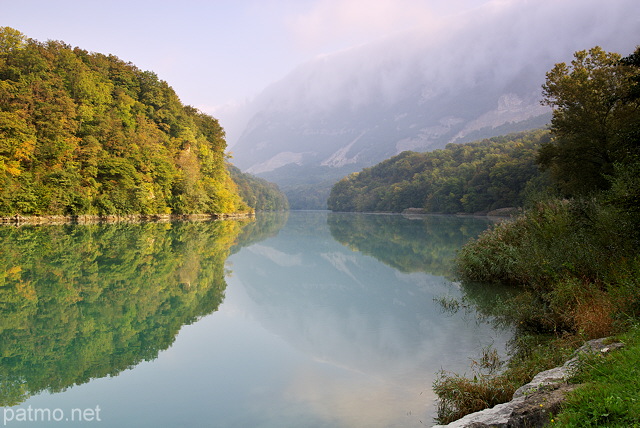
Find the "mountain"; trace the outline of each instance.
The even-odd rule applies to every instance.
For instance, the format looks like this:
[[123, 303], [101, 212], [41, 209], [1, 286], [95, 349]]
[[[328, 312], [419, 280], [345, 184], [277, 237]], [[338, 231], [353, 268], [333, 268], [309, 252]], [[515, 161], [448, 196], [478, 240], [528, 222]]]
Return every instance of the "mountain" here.
[[239, 139], [232, 147], [235, 165], [241, 169], [278, 184], [287, 195], [292, 208], [325, 208], [329, 189], [339, 178], [372, 165], [406, 150], [430, 151], [454, 142], [461, 143], [544, 126], [550, 119], [548, 108], [540, 105], [541, 89], [546, 73], [555, 63], [570, 60], [575, 51], [599, 45], [608, 50], [629, 54], [640, 39], [640, 4], [633, 0], [614, 0], [605, 4], [596, 0], [543, 1], [531, 2], [492, 2], [469, 14], [456, 16], [439, 24], [437, 28], [416, 29], [366, 45], [320, 57], [301, 66], [268, 88], [247, 107], [251, 117]]

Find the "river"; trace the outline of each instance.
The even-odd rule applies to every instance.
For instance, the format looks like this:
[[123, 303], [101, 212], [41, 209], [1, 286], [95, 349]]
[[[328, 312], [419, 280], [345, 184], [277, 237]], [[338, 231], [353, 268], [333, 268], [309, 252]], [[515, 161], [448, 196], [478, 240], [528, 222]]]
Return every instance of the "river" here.
[[503, 352], [512, 333], [485, 322], [474, 310], [446, 312], [439, 300], [466, 296], [483, 302], [492, 291], [470, 291], [452, 280], [451, 261], [459, 247], [488, 227], [488, 219], [445, 216], [406, 217], [399, 215], [347, 214], [320, 212], [259, 213], [255, 222], [236, 221], [3, 227], [0, 231], [0, 262], [6, 267], [0, 281], [0, 396], [5, 426], [196, 427], [417, 427], [433, 425], [435, 396], [430, 388], [439, 370], [469, 372], [470, 360], [489, 344]]

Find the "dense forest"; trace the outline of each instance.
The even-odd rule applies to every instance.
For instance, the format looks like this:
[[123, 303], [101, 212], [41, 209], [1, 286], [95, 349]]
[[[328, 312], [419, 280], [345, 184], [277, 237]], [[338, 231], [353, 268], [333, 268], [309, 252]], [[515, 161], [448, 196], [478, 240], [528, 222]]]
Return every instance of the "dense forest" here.
[[527, 194], [536, 192], [546, 181], [546, 175], [540, 172], [536, 163], [537, 152], [541, 146], [551, 140], [549, 130], [540, 130], [518, 133], [465, 144], [448, 144], [445, 149], [424, 153], [407, 151], [360, 172], [351, 174], [334, 185], [328, 201], [328, 208], [334, 211], [365, 211], [400, 212], [408, 208], [422, 208], [429, 212], [454, 213], [462, 212], [469, 213], [485, 212], [499, 208], [521, 206]]
[[227, 168], [225, 132], [216, 119], [182, 103], [173, 89], [153, 72], [144, 71], [111, 55], [92, 53], [56, 41], [38, 42], [9, 27], [0, 27], [0, 215], [99, 215], [245, 212], [251, 209], [240, 196]]
[[284, 211], [289, 210], [289, 203], [287, 197], [279, 188], [276, 184], [250, 174], [241, 172], [240, 169], [228, 163], [228, 170], [237, 186], [239, 194], [246, 203], [252, 208], [259, 211]]

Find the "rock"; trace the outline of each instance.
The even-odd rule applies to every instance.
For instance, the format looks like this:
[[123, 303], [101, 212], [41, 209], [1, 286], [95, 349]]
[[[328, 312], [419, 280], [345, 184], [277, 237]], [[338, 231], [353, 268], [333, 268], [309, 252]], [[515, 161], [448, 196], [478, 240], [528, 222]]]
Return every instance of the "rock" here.
[[579, 385], [568, 384], [567, 380], [573, 376], [580, 364], [581, 358], [584, 354], [605, 353], [625, 346], [621, 343], [611, 343], [609, 338], [590, 340], [579, 348], [563, 366], [544, 371], [538, 374], [527, 384], [516, 390], [511, 401], [497, 405], [492, 408], [473, 413], [446, 425], [436, 425], [432, 428], [481, 428], [485, 427], [500, 428], [542, 427], [548, 424], [552, 414], [559, 412], [567, 394]]
[[575, 389], [578, 385], [572, 385], [564, 383], [550, 384], [524, 397], [522, 403], [515, 407], [510, 415], [506, 426], [515, 428], [526, 427], [542, 427], [547, 425], [550, 421], [552, 415], [559, 412], [564, 401], [567, 393]]

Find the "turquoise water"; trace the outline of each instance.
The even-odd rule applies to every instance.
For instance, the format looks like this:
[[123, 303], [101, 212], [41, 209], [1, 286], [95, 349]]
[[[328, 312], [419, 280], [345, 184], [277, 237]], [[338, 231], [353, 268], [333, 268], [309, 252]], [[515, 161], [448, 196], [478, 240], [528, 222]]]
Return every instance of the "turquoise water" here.
[[462, 296], [464, 289], [450, 279], [450, 260], [462, 244], [489, 225], [484, 219], [446, 217], [405, 218], [399, 215], [334, 214], [323, 212], [293, 212], [258, 216], [255, 223], [243, 224], [233, 222], [29, 227], [0, 229], [0, 261], [7, 266], [0, 288], [2, 326], [0, 331], [2, 415], [5, 426], [194, 427], [407, 427], [432, 425], [435, 397], [430, 388], [438, 370], [469, 371], [470, 358], [490, 343], [501, 350], [512, 334], [478, 320], [474, 312], [448, 313], [433, 299]]

